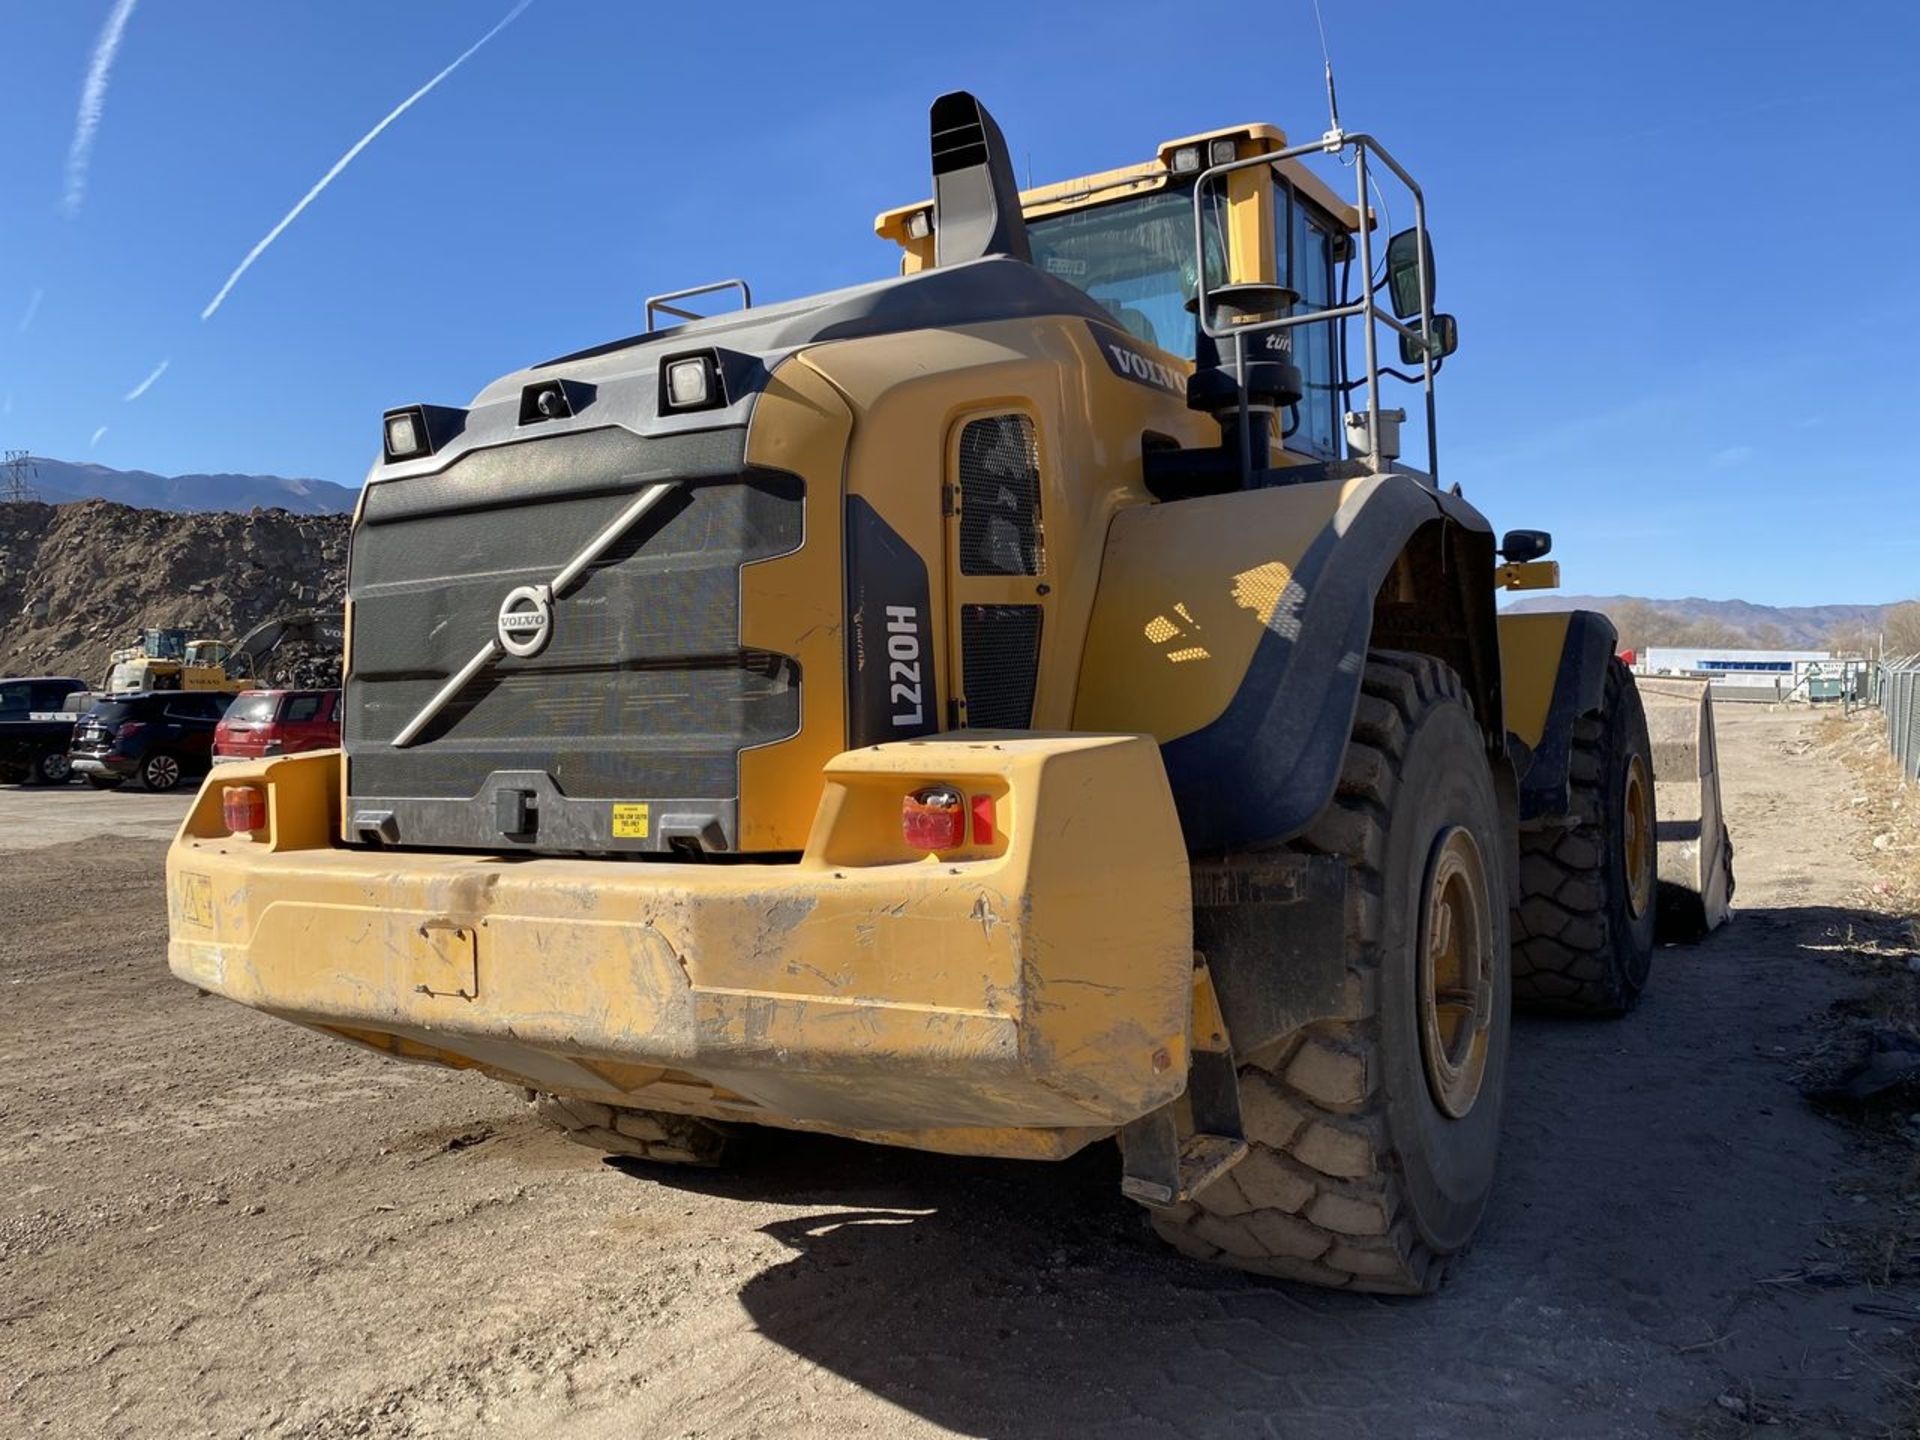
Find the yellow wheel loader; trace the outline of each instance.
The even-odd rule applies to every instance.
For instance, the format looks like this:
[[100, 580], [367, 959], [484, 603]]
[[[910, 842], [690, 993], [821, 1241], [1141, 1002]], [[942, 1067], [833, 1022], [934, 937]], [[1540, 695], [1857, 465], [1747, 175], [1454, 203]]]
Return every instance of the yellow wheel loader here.
[[[879, 217], [903, 255], [897, 278], [765, 307], [738, 281], [654, 298], [646, 332], [510, 374], [466, 405], [392, 409], [353, 524], [342, 751], [228, 766], [203, 789], [168, 858], [172, 970], [191, 984], [397, 1058], [474, 1069], [535, 1093], [540, 1114], [589, 1146], [659, 1162], [712, 1163], [755, 1125], [958, 1153], [1054, 1159], [1117, 1137], [1122, 1187], [1182, 1251], [1275, 1276], [1388, 1292], [1430, 1290], [1475, 1230], [1493, 1180], [1513, 997], [1617, 1014], [1647, 982], [1662, 825], [1646, 722], [1602, 616], [1498, 616], [1496, 591], [1552, 581], [1543, 533], [1495, 534], [1437, 468], [1433, 382], [1458, 336], [1434, 305], [1434, 261], [1420, 188], [1372, 137], [1335, 130], [1305, 146], [1257, 124], [1171, 141], [1145, 164], [1018, 194], [998, 127], [969, 94], [932, 106], [933, 199]], [[1424, 472], [1402, 463], [1391, 383], [1425, 407]], [[1410, 194], [1413, 228], [1382, 241], [1366, 198], [1375, 179]], [[1347, 201], [1312, 167], [1349, 163]], [[700, 315], [730, 288], [743, 308]]]

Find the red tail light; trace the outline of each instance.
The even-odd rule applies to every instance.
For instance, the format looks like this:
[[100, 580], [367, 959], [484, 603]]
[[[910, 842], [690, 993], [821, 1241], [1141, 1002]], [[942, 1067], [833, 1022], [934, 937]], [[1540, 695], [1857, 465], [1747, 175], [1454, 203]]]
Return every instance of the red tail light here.
[[145, 728], [145, 722], [129, 721], [119, 725], [113, 733], [115, 745], [136, 735]]
[[267, 805], [264, 790], [248, 785], [230, 785], [222, 788], [223, 813], [226, 825], [236, 835], [263, 830], [267, 827]]
[[909, 848], [925, 852], [950, 850], [961, 846], [966, 832], [967, 811], [965, 799], [957, 789], [946, 785], [933, 785], [903, 797], [902, 820], [903, 839]]

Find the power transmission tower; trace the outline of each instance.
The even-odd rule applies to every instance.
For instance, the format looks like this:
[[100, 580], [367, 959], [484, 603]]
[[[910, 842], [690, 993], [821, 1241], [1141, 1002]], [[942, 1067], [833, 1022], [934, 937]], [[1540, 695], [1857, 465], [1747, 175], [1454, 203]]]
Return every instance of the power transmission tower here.
[[0, 503], [38, 503], [40, 496], [32, 483], [37, 473], [28, 452], [21, 450], [11, 450], [4, 453], [4, 462], [0, 464]]

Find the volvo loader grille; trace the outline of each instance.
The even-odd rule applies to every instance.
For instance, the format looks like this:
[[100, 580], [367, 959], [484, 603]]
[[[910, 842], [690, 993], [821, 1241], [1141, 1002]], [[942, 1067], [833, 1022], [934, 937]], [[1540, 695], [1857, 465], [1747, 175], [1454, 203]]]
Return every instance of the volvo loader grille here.
[[800, 676], [792, 659], [740, 646], [740, 566], [797, 549], [802, 539], [803, 483], [791, 475], [745, 468], [739, 431], [650, 439], [609, 428], [472, 452], [438, 475], [382, 481], [368, 491], [352, 550], [349, 584], [353, 628], [343, 732], [348, 764], [350, 840], [437, 847], [582, 851], [657, 850], [690, 838], [706, 849], [730, 849], [737, 834], [738, 752], [797, 732]]

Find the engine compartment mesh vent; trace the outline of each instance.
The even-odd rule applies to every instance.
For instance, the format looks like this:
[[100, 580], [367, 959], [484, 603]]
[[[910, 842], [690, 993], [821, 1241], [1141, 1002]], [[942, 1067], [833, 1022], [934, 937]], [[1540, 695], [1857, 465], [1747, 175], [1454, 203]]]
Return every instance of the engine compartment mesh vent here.
[[1036, 431], [1032, 419], [1015, 413], [974, 419], [963, 427], [958, 452], [959, 554], [961, 572], [966, 575], [1001, 576], [1039, 575], [1045, 567], [1040, 508], [1040, 474]]
[[1038, 666], [1042, 611], [1039, 605], [968, 604], [961, 606], [965, 723], [970, 728], [1025, 729], [1031, 726]]

